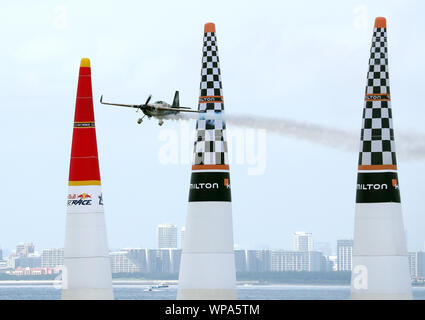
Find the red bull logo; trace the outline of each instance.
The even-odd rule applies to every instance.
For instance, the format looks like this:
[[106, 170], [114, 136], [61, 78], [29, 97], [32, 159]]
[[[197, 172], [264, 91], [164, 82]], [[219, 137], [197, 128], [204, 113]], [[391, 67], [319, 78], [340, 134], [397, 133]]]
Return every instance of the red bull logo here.
[[90, 205], [92, 204], [91, 195], [90, 195], [86, 193], [83, 193], [79, 194], [69, 194], [68, 197], [68, 206], [79, 205]]

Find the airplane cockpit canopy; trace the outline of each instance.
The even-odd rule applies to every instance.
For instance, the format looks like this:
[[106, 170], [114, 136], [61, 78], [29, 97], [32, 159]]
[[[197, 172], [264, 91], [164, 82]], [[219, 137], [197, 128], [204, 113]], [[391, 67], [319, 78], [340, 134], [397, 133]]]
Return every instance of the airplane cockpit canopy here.
[[163, 104], [165, 102], [161, 101], [156, 101], [155, 104]]

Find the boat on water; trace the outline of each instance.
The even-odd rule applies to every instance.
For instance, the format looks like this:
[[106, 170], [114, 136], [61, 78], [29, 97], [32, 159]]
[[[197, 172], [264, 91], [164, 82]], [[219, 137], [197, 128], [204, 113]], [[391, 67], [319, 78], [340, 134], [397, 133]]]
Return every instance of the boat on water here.
[[163, 283], [159, 283], [158, 285], [154, 285], [150, 286], [143, 291], [159, 291], [159, 289], [164, 289], [169, 288], [169, 286]]

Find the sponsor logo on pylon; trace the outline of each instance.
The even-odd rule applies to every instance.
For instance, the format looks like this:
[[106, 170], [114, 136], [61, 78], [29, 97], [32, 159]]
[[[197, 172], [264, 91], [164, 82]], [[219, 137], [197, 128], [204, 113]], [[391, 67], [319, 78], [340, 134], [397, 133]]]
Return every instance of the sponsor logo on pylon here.
[[93, 122], [74, 122], [74, 127], [77, 128], [93, 128], [95, 127], [95, 123]]
[[[386, 184], [357, 184], [357, 190], [388, 190], [388, 185]], [[396, 189], [400, 188], [399, 187], [398, 184], [397, 179], [392, 179], [392, 187]]]
[[91, 195], [90, 195], [86, 193], [81, 193], [83, 194], [69, 194], [68, 197], [68, 206], [72, 206], [76, 205], [81, 206], [81, 205], [85, 206], [88, 205], [92, 205]]
[[357, 184], [357, 189], [360, 190], [386, 190], [388, 189], [388, 185], [386, 184]]
[[206, 201], [231, 201], [230, 177], [228, 172], [198, 172], [194, 171], [191, 176], [189, 198], [189, 202]]
[[392, 186], [396, 189], [398, 189], [399, 188], [397, 179], [392, 179]]
[[201, 96], [199, 99], [199, 103], [222, 103], [223, 99], [223, 97], [221, 96]]
[[219, 187], [218, 183], [210, 183], [206, 182], [208, 183], [200, 183], [190, 184], [190, 189], [218, 189]]
[[379, 101], [383, 100], [388, 101], [390, 100], [390, 95], [388, 94], [369, 94], [365, 96], [365, 100], [368, 101]]

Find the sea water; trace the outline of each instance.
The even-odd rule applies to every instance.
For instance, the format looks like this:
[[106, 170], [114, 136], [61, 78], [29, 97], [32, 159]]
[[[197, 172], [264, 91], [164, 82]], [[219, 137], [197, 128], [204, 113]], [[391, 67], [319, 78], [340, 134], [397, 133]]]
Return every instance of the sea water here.
[[[350, 293], [350, 286], [296, 285], [242, 285], [237, 288], [238, 299], [243, 300], [345, 300], [349, 299]], [[0, 285], [0, 300], [57, 300], [61, 298], [61, 292], [60, 287], [51, 285]], [[116, 300], [175, 300], [177, 295], [177, 285], [170, 285], [169, 288], [148, 290], [149, 285], [114, 285], [114, 295]], [[425, 287], [413, 287], [413, 298], [416, 300], [425, 300]]]

